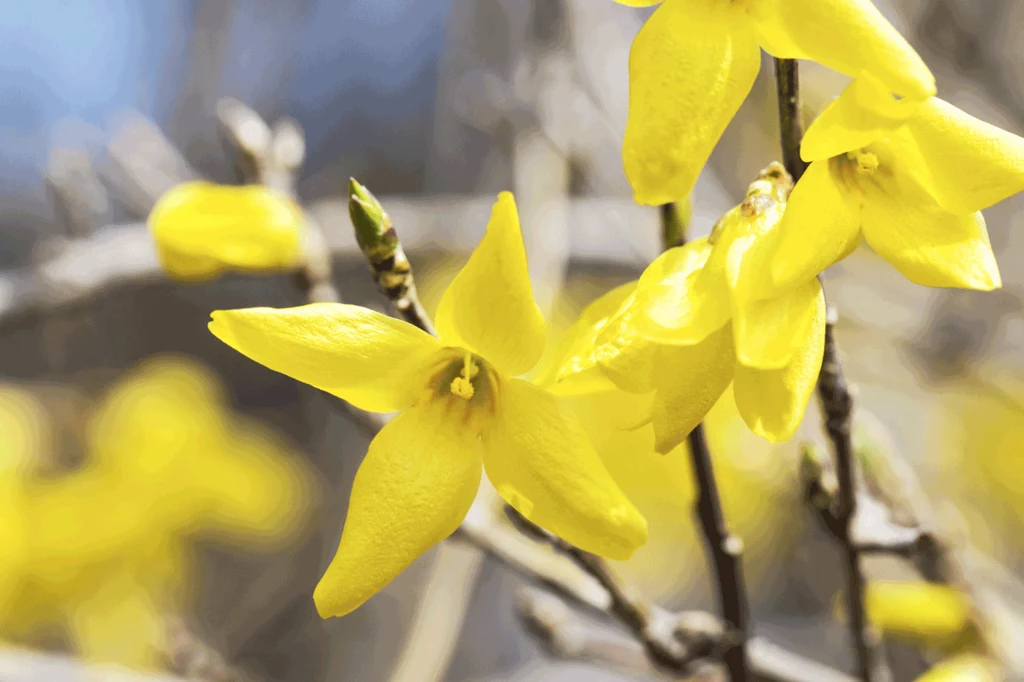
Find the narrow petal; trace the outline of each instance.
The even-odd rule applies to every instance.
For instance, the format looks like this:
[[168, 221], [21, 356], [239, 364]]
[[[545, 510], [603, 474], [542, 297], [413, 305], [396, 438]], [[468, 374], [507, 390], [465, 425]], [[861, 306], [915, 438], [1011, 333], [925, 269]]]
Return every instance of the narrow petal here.
[[595, 354], [598, 336], [622, 305], [624, 301], [632, 295], [638, 283], [634, 281], [622, 285], [608, 292], [589, 305], [566, 333], [555, 352], [549, 370], [537, 380], [538, 384], [559, 395], [578, 394], [613, 389], [614, 385], [601, 370]]
[[735, 369], [734, 391], [737, 406], [742, 417], [752, 431], [772, 442], [785, 441], [792, 437], [802, 420], [808, 403], [813, 392], [822, 363], [826, 315], [824, 299], [819, 297], [814, 317], [806, 334], [804, 343], [793, 356], [789, 364], [780, 369], [765, 370], [749, 367], [737, 362]]
[[879, 80], [891, 91], [901, 96], [920, 100], [935, 95], [936, 89], [934, 77], [919, 56], [894, 27], [887, 21], [870, 0], [764, 0], [756, 11], [760, 19], [758, 23], [763, 47], [776, 57], [812, 60], [853, 77], [866, 71]]
[[964, 214], [976, 212], [1020, 192], [1024, 187], [1024, 139], [973, 117], [937, 98], [932, 98], [923, 105], [919, 114], [913, 118], [907, 127], [920, 149], [921, 159], [927, 170], [921, 175], [941, 206], [955, 213]]
[[735, 310], [733, 326], [737, 360], [745, 366], [763, 369], [780, 369], [787, 366], [799, 349], [805, 345], [812, 324], [824, 308], [824, 295], [820, 285], [816, 279], [811, 279], [796, 288], [778, 296], [742, 305]]
[[301, 211], [291, 199], [262, 186], [224, 186], [202, 182], [193, 182], [176, 186], [163, 195], [150, 213], [148, 224], [164, 268], [173, 277], [186, 280], [198, 280], [210, 278], [227, 269], [250, 270], [254, 271], [283, 269], [296, 266], [301, 256], [301, 238], [304, 221]]
[[708, 262], [713, 250], [708, 239], [703, 238], [664, 252], [646, 269], [639, 281], [633, 306], [634, 314], [632, 322], [638, 332], [649, 339], [661, 343], [688, 345], [698, 343], [723, 325], [730, 317], [730, 304], [724, 269], [721, 264]]
[[212, 333], [229, 346], [265, 366], [339, 397], [362, 409], [377, 412], [397, 411], [413, 404], [424, 385], [425, 373], [441, 351], [440, 342], [410, 324], [358, 306], [334, 303], [319, 303], [288, 309], [256, 308], [213, 312], [209, 327]]
[[907, 200], [902, 196], [879, 192], [870, 195], [864, 207], [864, 237], [871, 247], [890, 262], [909, 280], [925, 286], [991, 290], [1001, 286], [1000, 274], [990, 243], [984, 219], [980, 212], [966, 215], [956, 215], [933, 205]]
[[440, 301], [436, 317], [437, 330], [444, 343], [468, 348], [480, 354], [506, 375], [517, 376], [531, 369], [540, 357], [545, 345], [545, 321], [533, 297], [518, 214], [512, 193], [502, 192], [495, 203], [485, 235], [462, 270], [456, 277]]
[[379, 591], [428, 549], [455, 531], [469, 510], [480, 484], [482, 458], [479, 440], [472, 432], [447, 419], [443, 410], [432, 406], [413, 408], [400, 413], [376, 435], [356, 475], [338, 551], [314, 591], [315, 606], [322, 617], [346, 615]]
[[822, 111], [807, 130], [801, 144], [801, 156], [807, 162], [827, 159], [864, 147], [902, 126], [925, 105], [921, 102], [907, 99], [896, 100], [880, 82], [866, 74], [853, 80], [842, 93]]
[[623, 153], [625, 169], [639, 204], [663, 204], [689, 196], [701, 170], [726, 127], [749, 92], [760, 66], [760, 54], [749, 18], [728, 3], [710, 3], [705, 0], [672, 0], [659, 7], [644, 25], [634, 40], [629, 60], [630, 82], [630, 101]]
[[647, 523], [613, 480], [588, 439], [578, 419], [569, 407], [544, 390], [525, 381], [511, 378], [501, 389], [498, 415], [494, 431], [485, 434], [484, 461], [488, 477], [504, 499], [527, 518], [583, 550], [618, 560], [626, 559], [647, 540]]
[[773, 291], [780, 291], [795, 287], [815, 277], [829, 266], [848, 255], [858, 245], [860, 238], [860, 207], [833, 178], [827, 161], [817, 161], [811, 164], [791, 193], [778, 235], [772, 269]]
[[618, 312], [598, 331], [593, 352], [593, 357], [607, 377], [613, 381], [620, 389], [633, 393], [648, 393], [654, 390], [659, 371], [657, 345], [639, 333], [634, 323], [637, 313], [634, 294], [627, 298]]
[[733, 379], [735, 364], [731, 326], [726, 325], [694, 346], [661, 346], [657, 366], [659, 376], [652, 413], [656, 442], [656, 452], [666, 454], [681, 443], [693, 429], [706, 416]]

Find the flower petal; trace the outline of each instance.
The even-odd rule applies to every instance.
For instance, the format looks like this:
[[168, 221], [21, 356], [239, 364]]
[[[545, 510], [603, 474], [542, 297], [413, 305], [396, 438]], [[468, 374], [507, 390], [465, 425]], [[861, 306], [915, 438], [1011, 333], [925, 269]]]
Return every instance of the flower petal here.
[[752, 431], [772, 442], [788, 440], [800, 425], [816, 383], [822, 363], [826, 314], [823, 296], [819, 297], [814, 317], [804, 338], [804, 343], [784, 368], [767, 370], [748, 367], [738, 362], [735, 367], [734, 392], [737, 406], [742, 417]]
[[731, 325], [725, 325], [700, 343], [692, 346], [661, 346], [657, 361], [658, 379], [652, 414], [656, 440], [655, 445], [657, 453], [666, 454], [681, 443], [693, 429], [706, 416], [733, 379], [735, 363]]
[[315, 607], [323, 618], [348, 614], [379, 591], [429, 548], [455, 531], [467, 513], [479, 488], [482, 461], [480, 441], [471, 430], [463, 429], [436, 406], [420, 406], [403, 411], [388, 423], [373, 440], [355, 478], [347, 515], [338, 550], [314, 592]]
[[866, 71], [879, 80], [890, 90], [902, 96], [921, 100], [936, 94], [935, 79], [920, 57], [893, 26], [887, 21], [870, 0], [765, 0], [757, 11], [760, 20], [758, 26], [763, 47], [775, 57], [812, 60], [853, 77]]
[[633, 393], [647, 393], [654, 390], [659, 370], [657, 345], [639, 333], [634, 324], [637, 313], [634, 294], [626, 299], [621, 308], [598, 332], [593, 353], [593, 357], [603, 371], [620, 389]]
[[955, 213], [966, 214], [978, 211], [1024, 190], [1024, 139], [973, 117], [937, 98], [932, 98], [923, 105], [919, 114], [913, 118], [907, 127], [920, 149], [921, 161], [926, 165], [925, 182], [940, 205]]
[[742, 12], [726, 3], [710, 3], [705, 0], [672, 0], [659, 7], [643, 26], [634, 41], [629, 59], [630, 81], [629, 111], [623, 149], [624, 166], [638, 202], [644, 204], [663, 204], [682, 199], [690, 194], [700, 172], [726, 127], [749, 92], [760, 66], [760, 54], [751, 23]]
[[828, 267], [851, 253], [860, 242], [860, 207], [836, 182], [829, 169], [829, 161], [812, 162], [794, 188], [787, 205], [778, 233], [772, 269], [772, 291], [777, 292], [796, 287], [816, 276]]
[[807, 130], [801, 144], [801, 157], [808, 162], [826, 159], [859, 149], [887, 135], [904, 124], [923, 107], [923, 102], [907, 99], [895, 100], [883, 84], [868, 75], [864, 74], [852, 81], [840, 95], [824, 109]]
[[494, 431], [484, 433], [486, 474], [503, 498], [525, 517], [583, 550], [618, 560], [626, 559], [647, 540], [647, 523], [611, 477], [572, 410], [548, 392], [525, 381], [511, 378], [501, 389], [498, 415]]
[[224, 186], [202, 182], [190, 182], [173, 187], [157, 201], [148, 218], [148, 225], [155, 242], [162, 265], [172, 277], [187, 280], [209, 279], [226, 269], [262, 271], [285, 269], [297, 265], [301, 256], [301, 235], [305, 221], [299, 207], [289, 198], [262, 186]]
[[871, 247], [890, 262], [909, 280], [925, 286], [991, 290], [1001, 286], [1000, 275], [982, 214], [956, 215], [934, 205], [908, 200], [905, 196], [882, 192], [871, 193], [864, 206], [864, 237]]
[[788, 365], [795, 353], [805, 344], [810, 327], [825, 305], [822, 288], [816, 279], [810, 279], [797, 288], [774, 297], [741, 305], [735, 309], [733, 327], [735, 338], [737, 360], [744, 365], [761, 369], [780, 369]]
[[319, 303], [288, 309], [256, 308], [214, 311], [209, 326], [212, 333], [229, 346], [263, 365], [332, 394], [362, 409], [377, 412], [397, 411], [413, 404], [424, 387], [425, 374], [441, 350], [440, 342], [410, 324], [358, 306], [335, 303]]
[[598, 336], [622, 305], [624, 301], [632, 295], [638, 284], [634, 281], [622, 285], [608, 292], [589, 305], [566, 333], [555, 352], [550, 368], [536, 383], [558, 395], [579, 394], [614, 389], [614, 385], [601, 370], [595, 355]]
[[466, 264], [443, 295], [436, 314], [436, 328], [444, 344], [461, 346], [477, 352], [507, 376], [516, 376], [530, 370], [536, 363], [544, 349], [546, 332], [544, 318], [533, 297], [520, 225], [514, 198], [511, 193], [502, 192], [494, 206], [486, 233]]
[[631, 321], [638, 332], [652, 341], [671, 344], [690, 345], [698, 343], [723, 325], [730, 317], [730, 305], [723, 264], [709, 259], [712, 254], [720, 251], [718, 245], [713, 249], [706, 237], [663, 252], [645, 271], [639, 281], [633, 307], [635, 313]]

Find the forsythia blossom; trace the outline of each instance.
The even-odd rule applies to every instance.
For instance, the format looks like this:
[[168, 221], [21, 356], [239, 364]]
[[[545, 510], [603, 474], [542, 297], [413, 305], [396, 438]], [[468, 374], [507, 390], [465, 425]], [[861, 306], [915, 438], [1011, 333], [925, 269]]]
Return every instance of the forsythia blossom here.
[[573, 346], [557, 373], [562, 382], [582, 384], [581, 391], [596, 390], [601, 374], [626, 391], [638, 393], [656, 392], [652, 412], [657, 452], [666, 453], [681, 442], [704, 417], [732, 381], [735, 385], [735, 399], [741, 415], [754, 432], [772, 441], [788, 439], [799, 425], [820, 369], [823, 354], [825, 311], [823, 292], [814, 278], [776, 297], [754, 301], [765, 268], [765, 252], [780, 221], [791, 182], [781, 165], [771, 164], [751, 186], [746, 200], [719, 220], [711, 235], [665, 252], [648, 267], [638, 282], [613, 290], [593, 304], [581, 317]]
[[323, 617], [348, 614], [381, 589], [421, 554], [457, 529], [476, 495], [483, 467], [501, 496], [526, 517], [585, 550], [623, 560], [647, 540], [647, 523], [612, 480], [572, 411], [544, 389], [515, 377], [533, 368], [545, 345], [545, 322], [533, 298], [515, 202], [511, 194], [502, 193], [496, 203], [484, 238], [443, 296], [436, 317], [439, 340], [409, 324], [359, 306], [328, 303], [281, 310], [265, 308], [214, 312], [210, 330], [222, 341], [264, 365], [333, 394], [364, 410], [399, 413], [375, 437], [357, 474], [338, 551], [313, 595]]
[[851, 83], [809, 128], [800, 150], [804, 159], [812, 163], [794, 189], [778, 237], [771, 277], [779, 289], [803, 282], [850, 253], [858, 245], [862, 233], [868, 243], [910, 280], [921, 285], [989, 290], [1000, 286], [1000, 277], [981, 210], [1024, 189], [1024, 139], [976, 119], [935, 97], [922, 102], [894, 99], [879, 82], [865, 75]]
[[[751, 89], [760, 66], [760, 46], [776, 57], [812, 60], [854, 77], [865, 71], [882, 81], [889, 90], [907, 98], [924, 99], [936, 93], [934, 78], [917, 54], [868, 0], [665, 0], [639, 31], [630, 54], [630, 103], [622, 158], [638, 203], [665, 204], [688, 196], [717, 141]], [[658, 4], [660, 0], [618, 0], [626, 5], [643, 6]]]
[[272, 271], [293, 268], [300, 262], [304, 219], [301, 211], [291, 199], [263, 186], [225, 186], [202, 182], [190, 182], [172, 188], [160, 198], [150, 213], [148, 225], [157, 247], [161, 264], [170, 276], [180, 280], [194, 281], [210, 279], [230, 270], [247, 271]]

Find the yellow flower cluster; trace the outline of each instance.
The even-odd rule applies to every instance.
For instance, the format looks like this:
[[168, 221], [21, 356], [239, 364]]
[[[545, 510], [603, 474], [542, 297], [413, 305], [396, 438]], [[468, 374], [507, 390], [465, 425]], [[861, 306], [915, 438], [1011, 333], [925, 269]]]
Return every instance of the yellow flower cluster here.
[[156, 667], [167, 626], [166, 618], [187, 605], [193, 542], [199, 538], [270, 549], [289, 541], [304, 523], [310, 499], [310, 477], [279, 440], [230, 414], [214, 378], [195, 363], [171, 358], [149, 361], [120, 381], [90, 415], [85, 428], [85, 458], [70, 470], [45, 465], [55, 447], [45, 442], [49, 427], [43, 408], [30, 394], [18, 389], [0, 390], [0, 426], [4, 434], [0, 456], [0, 482], [5, 506], [0, 526], [0, 639], [30, 644], [56, 627], [68, 633], [71, 646], [88, 658], [138, 667]]

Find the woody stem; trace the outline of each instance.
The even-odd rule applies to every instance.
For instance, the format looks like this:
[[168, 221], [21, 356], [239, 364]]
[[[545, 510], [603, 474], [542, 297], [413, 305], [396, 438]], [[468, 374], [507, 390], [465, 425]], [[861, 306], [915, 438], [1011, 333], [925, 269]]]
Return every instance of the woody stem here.
[[[828, 525], [843, 556], [846, 582], [845, 594], [850, 633], [856, 653], [858, 673], [862, 682], [885, 682], [891, 678], [884, 656], [876, 645], [877, 636], [867, 623], [864, 601], [865, 582], [860, 560], [860, 549], [854, 541], [851, 532], [857, 509], [855, 455], [851, 432], [854, 401], [848, 386], [835, 337], [836, 314], [834, 308], [830, 308], [826, 323], [823, 359], [817, 383], [817, 391], [823, 412], [825, 429], [831, 442], [838, 482], [835, 508], [828, 511], [832, 518]], [[800, 109], [798, 64], [796, 60], [775, 59], [775, 68], [782, 149], [785, 166], [796, 184], [807, 166], [800, 156], [800, 145], [803, 132]]]

